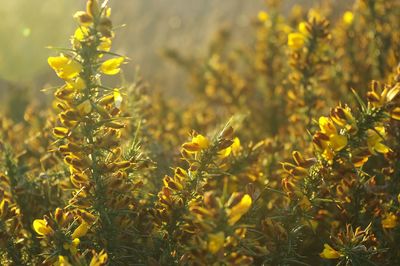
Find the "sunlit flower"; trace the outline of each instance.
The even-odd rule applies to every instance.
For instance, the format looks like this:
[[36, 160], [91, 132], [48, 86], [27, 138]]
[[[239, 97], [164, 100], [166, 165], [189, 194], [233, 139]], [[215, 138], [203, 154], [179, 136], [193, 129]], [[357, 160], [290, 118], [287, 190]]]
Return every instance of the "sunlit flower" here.
[[262, 22], [266, 22], [267, 21], [269, 17], [268, 13], [267, 13], [264, 11], [260, 11], [258, 14], [258, 20]]
[[322, 134], [328, 137], [328, 139], [320, 141], [321, 144], [323, 149], [327, 149], [328, 147], [335, 151], [339, 151], [346, 147], [347, 143], [347, 137], [339, 134], [336, 127], [331, 119], [327, 117], [320, 117], [319, 122], [320, 129]]
[[108, 255], [107, 254], [103, 249], [99, 254], [95, 253], [92, 258], [90, 262], [89, 266], [101, 266], [106, 265], [108, 259]]
[[342, 18], [344, 23], [348, 25], [351, 25], [353, 22], [354, 18], [354, 14], [350, 11], [346, 11], [343, 16], [343, 18]]
[[373, 128], [375, 129], [368, 129], [367, 134], [367, 142], [369, 151], [373, 154], [381, 153], [384, 154], [388, 153], [390, 150], [390, 148], [386, 146], [386, 145], [382, 143], [385, 139], [387, 134], [385, 128], [381, 126], [377, 127]]
[[[245, 194], [240, 200], [237, 204], [232, 207], [227, 211], [228, 217], [228, 224], [230, 225], [234, 225], [243, 215], [247, 213], [247, 212], [250, 208], [252, 203], [252, 198], [247, 194]], [[239, 194], [233, 193], [231, 197], [230, 201], [235, 199], [238, 195]]]
[[82, 222], [75, 230], [72, 234], [71, 237], [73, 239], [77, 238], [81, 238], [82, 236], [86, 235], [86, 234], [88, 230], [88, 224], [86, 222]]
[[56, 57], [49, 57], [48, 60], [49, 65], [53, 68], [58, 76], [63, 79], [68, 80], [72, 79], [77, 76], [78, 76], [82, 69], [82, 67], [80, 63], [71, 58], [69, 58], [63, 55]]
[[120, 72], [120, 68], [121, 64], [125, 61], [124, 57], [116, 57], [118, 58], [114, 58], [107, 60], [101, 64], [100, 68], [101, 72], [107, 75], [115, 75], [119, 73]]
[[306, 40], [305, 36], [301, 33], [290, 33], [288, 36], [288, 45], [291, 49], [298, 50], [304, 47]]

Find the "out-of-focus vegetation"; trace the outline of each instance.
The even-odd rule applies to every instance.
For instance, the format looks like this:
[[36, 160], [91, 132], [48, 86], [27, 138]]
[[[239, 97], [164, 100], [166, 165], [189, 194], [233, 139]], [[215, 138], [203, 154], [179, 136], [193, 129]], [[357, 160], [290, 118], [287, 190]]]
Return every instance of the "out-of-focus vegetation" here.
[[[222, 27], [216, 31], [206, 48], [198, 52], [189, 45], [165, 47], [161, 54], [171, 65], [182, 68], [187, 78], [186, 89], [175, 98], [153, 90], [137, 69], [126, 76], [133, 64], [119, 44], [126, 40], [118, 25], [130, 22], [130, 16], [124, 18], [122, 10], [134, 2], [111, 1], [112, 13], [107, 1], [89, 0], [80, 12], [72, 12], [76, 25], [62, 34], [63, 24], [53, 25], [59, 35], [72, 36], [49, 51], [48, 64], [59, 79], [50, 78], [44, 90], [49, 100], [39, 100], [39, 93], [14, 84], [0, 85], [10, 90], [0, 118], [0, 260], [3, 265], [351, 265], [400, 265], [399, 243], [400, 239], [400, 63], [399, 1], [358, 0], [344, 9], [328, 2], [307, 8], [275, 0], [268, 0], [248, 18], [237, 16], [232, 21], [246, 27]], [[60, 21], [71, 17], [65, 9], [58, 15]], [[191, 95], [191, 99], [183, 99], [183, 95]]]
[[[110, 6], [119, 7], [119, 12], [114, 21], [116, 26], [124, 26], [116, 30], [119, 34], [115, 41], [116, 50], [127, 55], [133, 59], [134, 64], [126, 68], [124, 73], [128, 80], [132, 80], [135, 72], [135, 65], [140, 65], [145, 78], [150, 80], [156, 88], [165, 91], [170, 95], [180, 95], [184, 89], [187, 80], [183, 70], [163, 59], [163, 50], [167, 48], [174, 48], [193, 54], [201, 54], [206, 52], [207, 45], [217, 29], [223, 27], [235, 28], [234, 38], [241, 38], [243, 33], [247, 32], [250, 27], [250, 17], [264, 6], [261, 0], [250, 1], [234, 0], [227, 1], [209, 0], [173, 0], [169, 1], [159, 0], [130, 0], [126, 1], [110, 2]], [[21, 0], [14, 0], [1, 3], [0, 12], [3, 20], [0, 26], [0, 33], [3, 37], [0, 46], [0, 79], [28, 86], [34, 89], [54, 80], [47, 66], [45, 59], [49, 51], [45, 49], [48, 45], [64, 47], [69, 41], [62, 37], [73, 33], [74, 25], [65, 14], [73, 13], [77, 5], [81, 4], [83, 0], [45, 0], [41, 1]], [[309, 6], [312, 1], [303, 0], [295, 2], [299, 5]], [[292, 5], [291, 1], [283, 4], [283, 9], [287, 13]], [[348, 3], [334, 4], [342, 9], [351, 5]]]

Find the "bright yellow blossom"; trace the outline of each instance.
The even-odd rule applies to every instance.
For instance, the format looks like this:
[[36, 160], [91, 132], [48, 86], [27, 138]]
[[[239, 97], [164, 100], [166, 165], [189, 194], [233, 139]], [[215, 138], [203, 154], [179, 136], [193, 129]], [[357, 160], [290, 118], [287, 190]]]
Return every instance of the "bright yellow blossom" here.
[[300, 33], [290, 33], [288, 36], [288, 45], [291, 49], [298, 50], [304, 47], [305, 42], [306, 40], [304, 35]]
[[81, 72], [82, 68], [81, 64], [71, 58], [69, 58], [63, 55], [56, 57], [49, 57], [48, 59], [48, 63], [55, 71], [57, 75], [61, 78], [65, 80], [69, 80], [74, 78], [79, 75], [80, 71]]
[[110, 51], [112, 43], [111, 39], [106, 37], [102, 37], [101, 40], [101, 42], [99, 46], [98, 45], [98, 50], [103, 52], [107, 52]]
[[344, 23], [348, 25], [351, 25], [353, 22], [354, 18], [354, 14], [350, 11], [346, 11], [343, 16], [343, 18], [342, 18]]
[[200, 148], [201, 149], [205, 149], [209, 147], [209, 140], [207, 138], [200, 134], [196, 135], [196, 136], [192, 138], [192, 143], [193, 143], [197, 144]]
[[79, 238], [85, 235], [86, 235], [86, 234], [88, 230], [88, 224], [86, 222], [82, 222], [75, 230], [72, 234], [71, 237], [72, 239]]
[[95, 253], [92, 258], [91, 262], [90, 262], [89, 266], [101, 266], [106, 265], [108, 258], [107, 252], [106, 254], [104, 250], [97, 254]]
[[52, 228], [48, 225], [46, 221], [42, 219], [35, 219], [33, 223], [33, 227], [36, 233], [43, 236], [49, 235], [53, 233], [54, 232]]
[[347, 137], [342, 135], [338, 134], [336, 127], [331, 119], [327, 117], [320, 117], [319, 121], [319, 125], [322, 133], [329, 137], [329, 141], [328, 146], [329, 146], [335, 151], [339, 151], [343, 149], [347, 144]]
[[300, 22], [298, 26], [298, 28], [299, 32], [305, 35], [308, 34], [307, 25], [307, 23], [305, 22]]
[[264, 11], [260, 11], [258, 14], [258, 20], [262, 22], [266, 22], [267, 21], [269, 17], [268, 13], [267, 13]]
[[[230, 209], [228, 211], [228, 224], [230, 225], [234, 225], [243, 215], [247, 213], [247, 212], [250, 208], [252, 203], [252, 198], [247, 194], [245, 194], [241, 199], [239, 203], [238, 203]], [[231, 196], [234, 197], [236, 196], [236, 193], [235, 193]]]
[[100, 68], [101, 72], [107, 75], [115, 75], [119, 73], [120, 72], [120, 68], [121, 64], [125, 61], [124, 57], [116, 57], [118, 58], [114, 58], [107, 60], [101, 64]]
[[373, 154], [381, 153], [384, 154], [388, 153], [391, 150], [386, 145], [381, 142], [384, 141], [386, 136], [386, 132], [384, 127], [378, 126], [380, 127], [376, 127], [373, 129], [368, 129], [367, 134], [367, 143], [369, 151]]

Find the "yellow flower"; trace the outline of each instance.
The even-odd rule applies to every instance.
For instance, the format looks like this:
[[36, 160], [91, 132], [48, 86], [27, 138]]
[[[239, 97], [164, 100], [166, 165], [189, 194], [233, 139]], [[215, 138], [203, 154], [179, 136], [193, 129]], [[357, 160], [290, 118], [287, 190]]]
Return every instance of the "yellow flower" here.
[[298, 50], [304, 47], [305, 42], [306, 40], [304, 35], [300, 33], [290, 33], [288, 36], [288, 45], [291, 49]]
[[236, 155], [237, 155], [240, 150], [241, 145], [240, 140], [238, 137], [235, 137], [233, 141], [233, 143], [231, 147], [232, 151], [233, 154]]
[[74, 231], [71, 236], [72, 239], [79, 238], [85, 235], [86, 235], [86, 234], [88, 230], [88, 224], [86, 222], [82, 222]]
[[395, 107], [390, 113], [391, 117], [396, 120], [400, 120], [400, 107]]
[[336, 259], [340, 257], [342, 255], [339, 252], [334, 249], [328, 244], [324, 244], [324, 249], [320, 254], [321, 257], [325, 259]]
[[57, 75], [61, 78], [65, 80], [69, 80], [74, 78], [79, 75], [80, 71], [81, 72], [82, 68], [81, 64], [74, 60], [63, 55], [56, 57], [49, 57], [48, 59], [48, 63], [55, 71]]
[[384, 229], [385, 228], [389, 229], [393, 228], [397, 226], [397, 221], [398, 219], [396, 215], [395, 214], [391, 212], [392, 213], [388, 213], [382, 221], [382, 225]]
[[58, 261], [54, 263], [54, 266], [72, 266], [72, 264], [70, 264], [67, 257], [63, 256], [59, 255], [61, 256], [58, 256]]
[[322, 133], [329, 137], [328, 146], [329, 146], [335, 151], [339, 151], [343, 149], [343, 148], [347, 146], [347, 137], [342, 135], [338, 134], [336, 127], [331, 119], [327, 117], [320, 117], [319, 120], [319, 125]]
[[229, 148], [226, 148], [218, 152], [218, 157], [221, 159], [228, 157], [231, 153], [232, 152], [232, 148], [231, 147], [227, 147]]
[[77, 41], [81, 41], [85, 39], [89, 34], [89, 29], [86, 27], [80, 27], [75, 30], [73, 38]]
[[[247, 194], [246, 194], [241, 198], [240, 202], [227, 211], [228, 217], [228, 223], [229, 225], [233, 225], [249, 210], [252, 203], [252, 198]], [[237, 193], [232, 194], [232, 195], [231, 199], [237, 196]]]
[[262, 22], [266, 22], [268, 20], [269, 16], [265, 11], [260, 11], [258, 14], [258, 20]]
[[219, 232], [217, 233], [208, 235], [208, 249], [212, 254], [216, 254], [224, 245], [225, 240], [225, 236], [224, 232]]
[[200, 148], [201, 149], [205, 149], [209, 147], [209, 140], [207, 138], [200, 134], [199, 134], [194, 137], [193, 137], [191, 142], [197, 144]]
[[343, 18], [342, 18], [344, 23], [348, 25], [351, 25], [353, 22], [354, 18], [354, 14], [350, 11], [346, 11], [343, 16]]
[[101, 64], [100, 69], [104, 74], [111, 75], [115, 75], [119, 73], [120, 71], [120, 67], [124, 60], [124, 57], [116, 57], [118, 58], [114, 58], [107, 60]]
[[390, 150], [387, 146], [382, 143], [382, 141], [384, 141], [386, 136], [386, 132], [384, 127], [379, 126], [374, 128], [376, 130], [370, 129], [368, 129], [367, 134], [367, 143], [369, 151], [373, 154], [381, 153], [384, 154], [388, 153]]
[[307, 23], [305, 22], [301, 22], [300, 24], [299, 22], [298, 28], [299, 32], [305, 35], [308, 34], [307, 25]]
[[108, 258], [107, 252], [106, 254], [104, 250], [97, 254], [95, 253], [93, 256], [89, 266], [101, 266], [106, 265]]
[[86, 89], [86, 85], [85, 81], [80, 77], [77, 77], [77, 78], [70, 82], [67, 82], [68, 87], [72, 88], [75, 91], [82, 91], [85, 87]]
[[54, 231], [53, 230], [47, 223], [45, 220], [41, 219], [36, 219], [35, 221], [34, 219], [33, 225], [34, 231], [38, 234], [44, 236], [53, 234]]
[[110, 51], [112, 43], [111, 39], [106, 37], [102, 37], [101, 40], [101, 42], [99, 46], [98, 45], [98, 50], [101, 51], [106, 52]]
[[56, 137], [61, 138], [67, 137], [70, 132], [68, 128], [62, 127], [56, 127], [53, 129], [53, 133]]

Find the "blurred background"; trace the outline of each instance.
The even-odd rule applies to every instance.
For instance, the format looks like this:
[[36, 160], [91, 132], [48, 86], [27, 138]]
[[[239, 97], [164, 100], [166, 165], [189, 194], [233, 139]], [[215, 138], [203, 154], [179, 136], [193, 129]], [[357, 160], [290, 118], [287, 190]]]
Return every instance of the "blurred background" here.
[[[256, 16], [258, 10], [265, 9], [264, 0], [111, 0], [110, 5], [113, 11], [112, 18], [115, 27], [120, 27], [116, 31], [116, 38], [113, 49], [118, 53], [126, 55], [132, 59], [131, 63], [124, 68], [124, 73], [128, 81], [132, 80], [137, 66], [141, 66], [141, 72], [145, 79], [151, 82], [152, 86], [165, 92], [169, 95], [180, 95], [186, 83], [186, 79], [181, 70], [173, 63], [165, 59], [162, 55], [162, 51], [167, 48], [174, 49], [186, 55], [199, 54], [203, 53], [214, 33], [221, 27], [228, 27], [235, 28], [234, 32], [242, 39], [250, 25], [251, 18]], [[37, 92], [47, 84], [58, 85], [57, 78], [47, 65], [47, 57], [56, 53], [44, 47], [49, 45], [64, 47], [69, 47], [68, 40], [76, 25], [72, 17], [75, 11], [84, 9], [85, 0], [43, 0], [39, 1], [25, 0], [2, 1], [0, 8], [0, 15], [2, 19], [0, 26], [0, 90], [2, 97], [6, 96], [9, 89], [16, 86], [30, 87]], [[317, 1], [297, 0], [299, 1], [285, 1], [284, 9], [288, 10], [295, 4], [306, 6]], [[339, 1], [344, 3], [348, 6], [351, 1]]]

